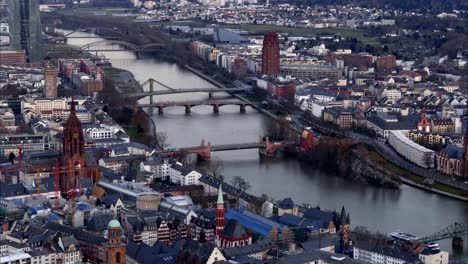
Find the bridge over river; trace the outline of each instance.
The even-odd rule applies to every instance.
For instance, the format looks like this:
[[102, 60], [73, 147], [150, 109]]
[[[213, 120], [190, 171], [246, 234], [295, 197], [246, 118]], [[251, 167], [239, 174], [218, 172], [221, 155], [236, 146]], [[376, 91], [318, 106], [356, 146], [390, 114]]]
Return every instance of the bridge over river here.
[[243, 143], [235, 144], [211, 145], [211, 143], [205, 144], [205, 140], [202, 140], [201, 145], [192, 147], [180, 148], [163, 150], [158, 152], [161, 156], [168, 157], [173, 157], [178, 158], [183, 157], [189, 154], [196, 154], [199, 159], [204, 160], [211, 160], [211, 152], [230, 151], [234, 150], [255, 149], [259, 149], [259, 154], [266, 156], [274, 156], [277, 151], [283, 150], [289, 146], [295, 146], [297, 142], [289, 141], [271, 142], [268, 137], [260, 137], [258, 142]]

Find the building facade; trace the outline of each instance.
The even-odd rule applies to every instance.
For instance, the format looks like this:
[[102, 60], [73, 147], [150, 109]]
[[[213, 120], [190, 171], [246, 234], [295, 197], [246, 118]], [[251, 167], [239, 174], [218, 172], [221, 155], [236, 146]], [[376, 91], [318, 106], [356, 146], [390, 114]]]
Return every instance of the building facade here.
[[57, 96], [57, 84], [58, 70], [51, 67], [45, 67], [44, 70], [44, 77], [45, 83], [44, 92], [44, 96], [47, 98], [56, 98]]
[[383, 56], [379, 56], [376, 60], [375, 65], [376, 63], [376, 70], [378, 71], [391, 70], [395, 68], [396, 68], [396, 57], [393, 55], [387, 55]]
[[39, 11], [39, 0], [7, 0], [8, 19], [7, 17], [10, 30], [11, 46], [13, 50], [25, 50], [28, 62], [36, 62], [42, 60], [42, 47], [41, 43], [42, 39], [41, 35], [42, 31], [41, 21]]
[[17, 51], [0, 51], [0, 60], [3, 65], [22, 65], [26, 63], [26, 54], [24, 50], [21, 50]]
[[109, 222], [108, 227], [108, 238], [107, 243], [104, 243], [105, 251], [103, 262], [111, 264], [126, 264], [126, 244], [122, 243], [121, 239], [122, 237], [122, 229], [118, 220], [114, 219]]
[[276, 76], [280, 74], [280, 50], [278, 36], [276, 32], [270, 32], [265, 35], [263, 42], [262, 55], [262, 74], [267, 75]]

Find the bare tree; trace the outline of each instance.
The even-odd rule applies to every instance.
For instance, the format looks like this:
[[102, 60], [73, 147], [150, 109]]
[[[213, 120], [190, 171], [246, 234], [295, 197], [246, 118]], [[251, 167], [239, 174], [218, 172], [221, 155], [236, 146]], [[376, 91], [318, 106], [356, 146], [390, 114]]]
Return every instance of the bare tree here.
[[270, 140], [277, 141], [279, 141], [289, 139], [291, 132], [291, 128], [288, 120], [284, 119], [285, 118], [281, 118], [277, 120], [269, 119], [265, 119], [264, 124], [264, 129], [266, 132], [266, 136], [268, 136]]
[[246, 192], [247, 190], [251, 188], [251, 187], [250, 183], [249, 183], [240, 176], [235, 176], [231, 181], [234, 187], [238, 188], [242, 192]]
[[192, 166], [196, 159], [193, 155], [184, 150], [182, 150], [177, 156], [177, 160], [178, 160], [185, 166]]
[[212, 176], [221, 180], [225, 179], [224, 178], [221, 174], [221, 173], [224, 169], [224, 165], [221, 159], [220, 159], [216, 157], [212, 159], [211, 159], [207, 168], [207, 172], [212, 175]]
[[168, 138], [166, 133], [164, 132], [157, 132], [156, 135], [156, 143], [158, 147], [164, 150], [164, 149], [170, 145], [168, 142]]

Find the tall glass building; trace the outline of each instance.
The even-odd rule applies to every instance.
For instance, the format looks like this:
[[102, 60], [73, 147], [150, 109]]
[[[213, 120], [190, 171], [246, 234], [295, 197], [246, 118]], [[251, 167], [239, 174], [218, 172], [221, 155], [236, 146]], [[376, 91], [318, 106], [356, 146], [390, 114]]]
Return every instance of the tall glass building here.
[[42, 29], [40, 17], [38, 0], [7, 0], [8, 21], [10, 30], [11, 42], [11, 50], [25, 50], [28, 62], [36, 62], [43, 59], [41, 41], [42, 43]]

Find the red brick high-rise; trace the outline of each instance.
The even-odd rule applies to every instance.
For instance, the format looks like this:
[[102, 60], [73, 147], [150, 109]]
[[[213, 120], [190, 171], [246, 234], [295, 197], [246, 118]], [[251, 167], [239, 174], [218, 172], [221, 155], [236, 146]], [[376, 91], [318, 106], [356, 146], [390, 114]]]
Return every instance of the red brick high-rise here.
[[396, 57], [393, 55], [387, 55], [383, 56], [379, 56], [376, 60], [375, 65], [376, 63], [376, 70], [379, 71], [391, 70], [395, 68], [396, 68]]
[[262, 55], [262, 74], [266, 75], [277, 76], [280, 74], [280, 52], [278, 36], [276, 32], [270, 32], [265, 35], [263, 42]]

